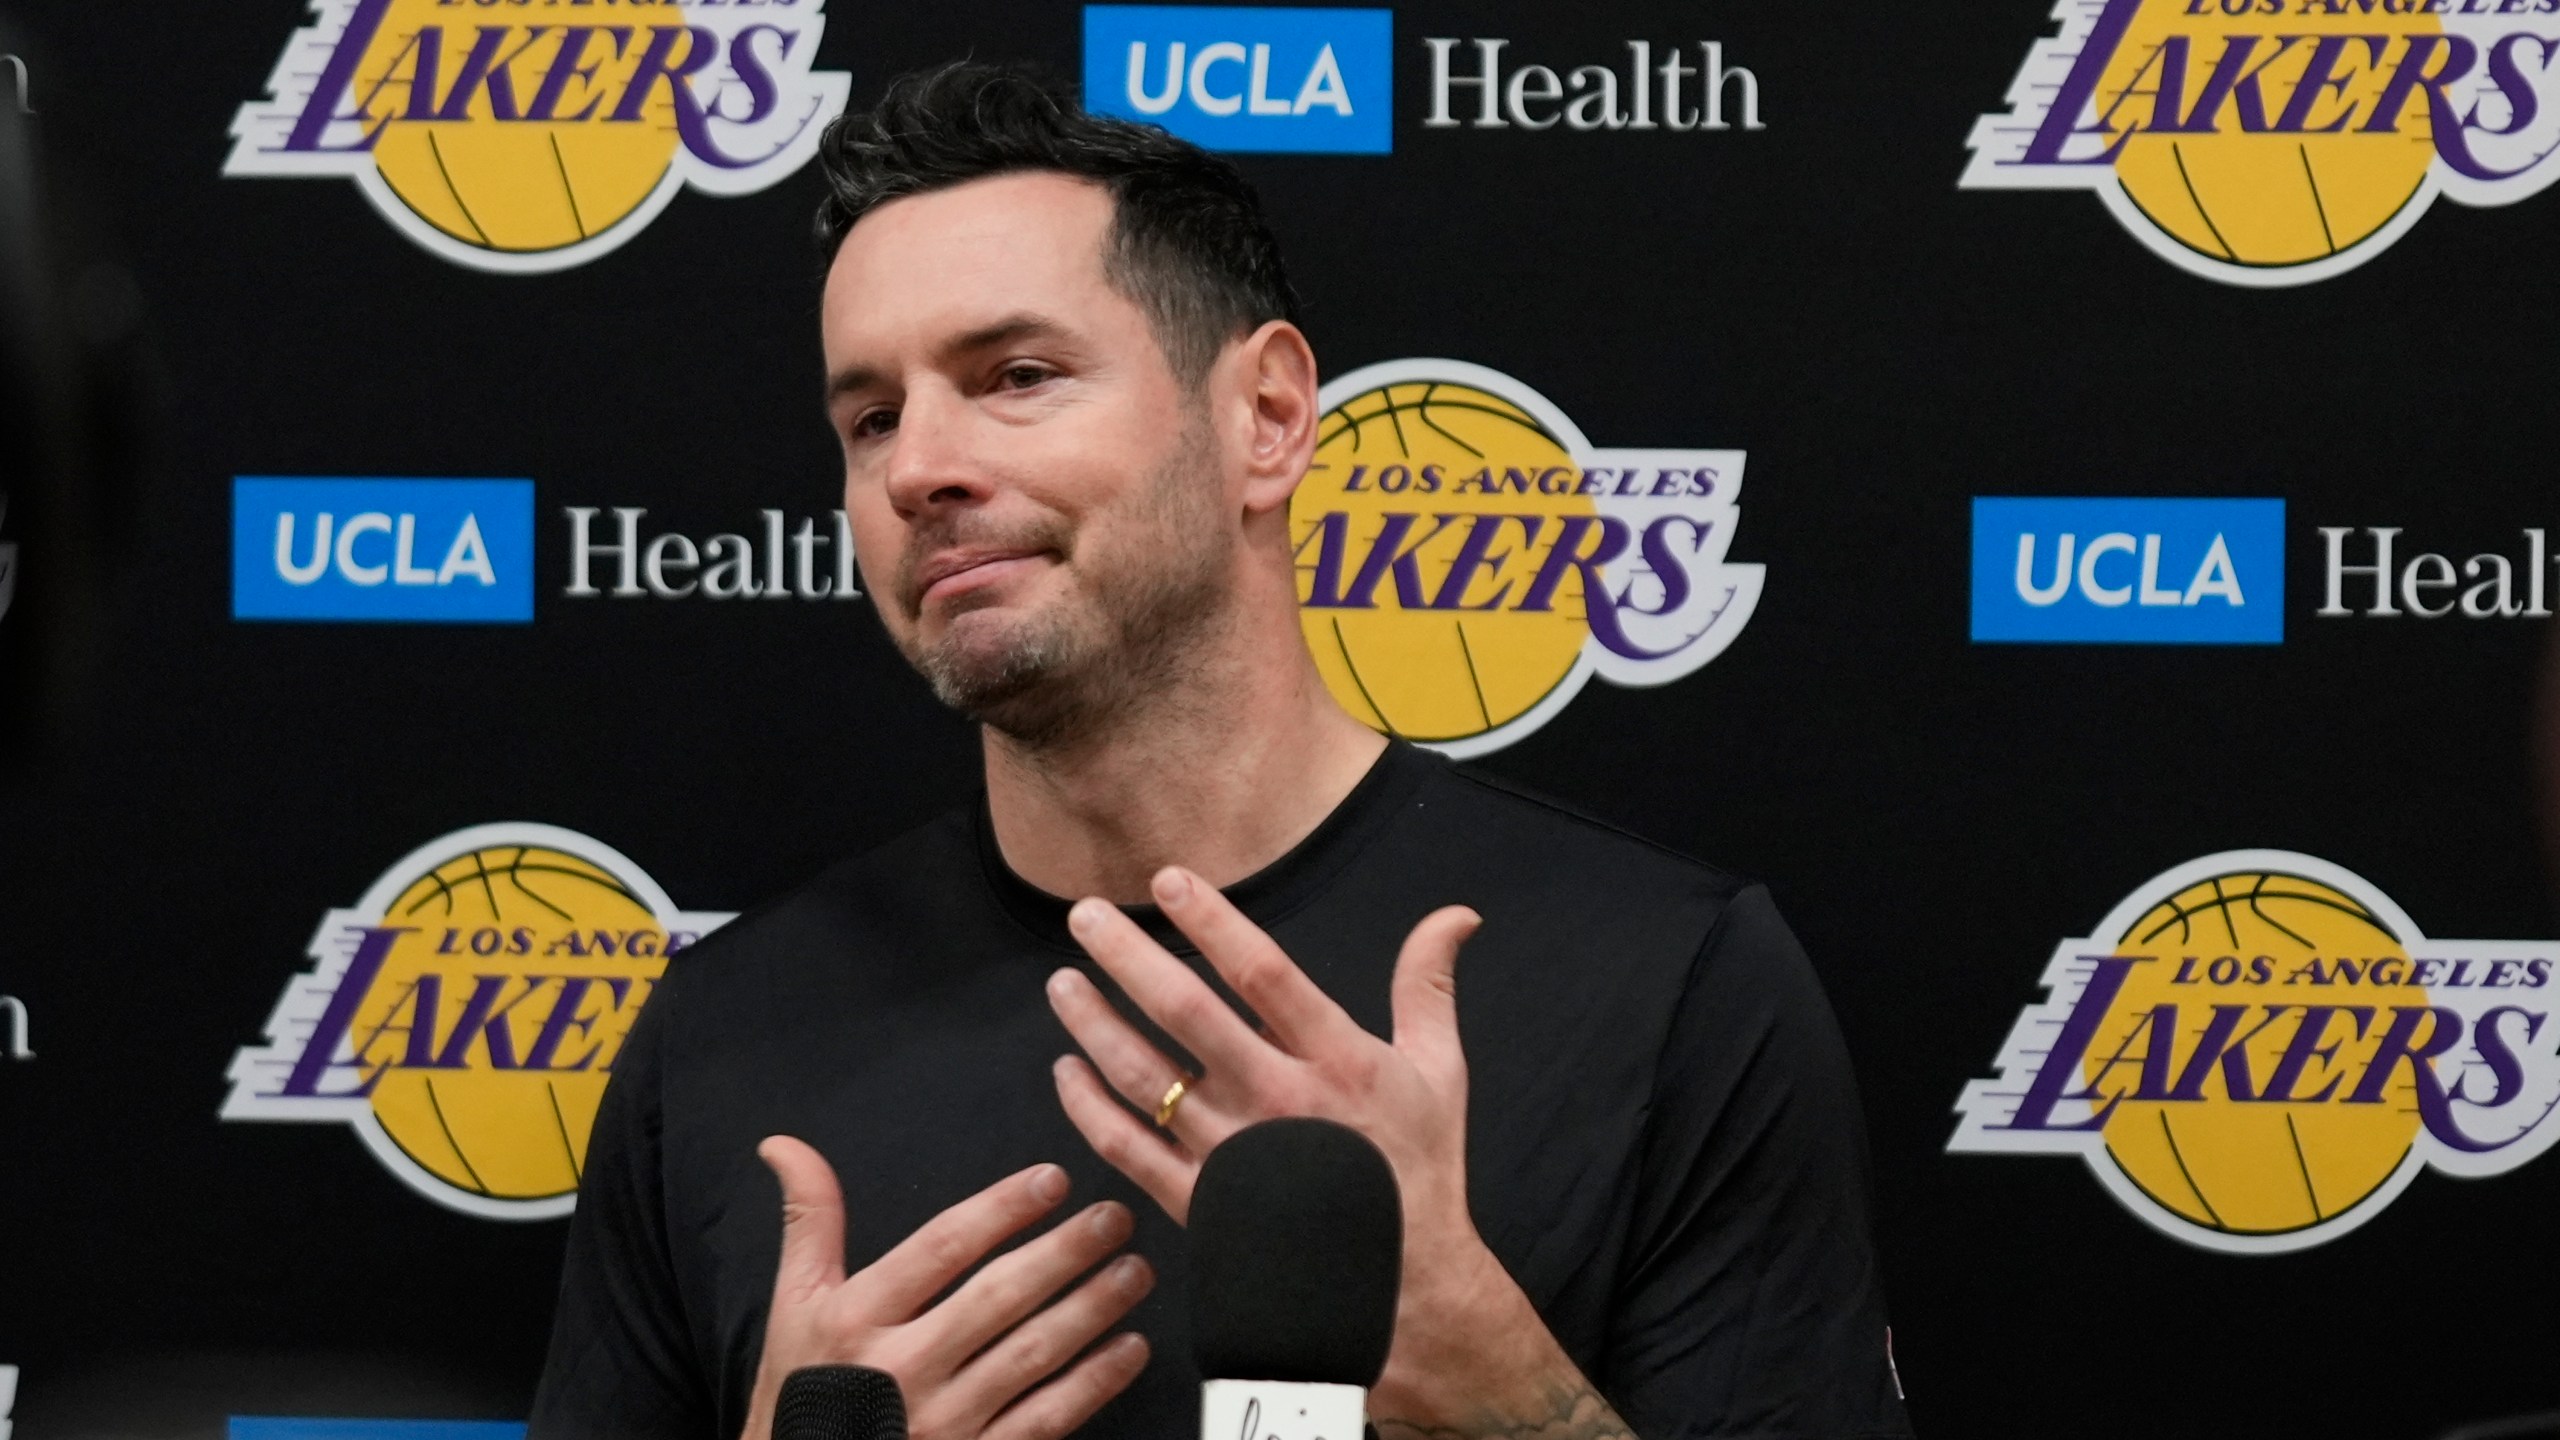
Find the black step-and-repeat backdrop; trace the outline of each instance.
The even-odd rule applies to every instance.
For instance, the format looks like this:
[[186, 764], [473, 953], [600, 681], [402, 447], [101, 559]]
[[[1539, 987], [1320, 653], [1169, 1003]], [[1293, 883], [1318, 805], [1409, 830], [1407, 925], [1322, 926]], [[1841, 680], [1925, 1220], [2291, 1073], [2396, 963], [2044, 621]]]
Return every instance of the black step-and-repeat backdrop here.
[[[1034, 58], [1085, 81], [1087, 102], [1237, 153], [1273, 209], [1327, 374], [1329, 464], [1295, 502], [1308, 639], [1353, 712], [1771, 883], [1833, 995], [1868, 1103], [1897, 1363], [1929, 1435], [2421, 1435], [2560, 1404], [2560, 1164], [2560, 930], [2539, 822], [2537, 693], [2560, 580], [2558, 346], [2560, 18], [2548, 0], [2013, 0], [1975, 5], [1414, 3], [1373, 9], [589, 0], [17, 0], [0, 84], [63, 223], [46, 322], [141, 401], [81, 472], [112, 495], [93, 663], [57, 667], [0, 809], [0, 1417], [29, 1436], [503, 1435], [498, 1429], [294, 1428], [294, 1419], [510, 1422], [530, 1401], [587, 1128], [618, 1043], [672, 952], [787, 885], [966, 796], [976, 751], [885, 644], [850, 561], [819, 397], [811, 154], [820, 125], [903, 70], [963, 55]], [[46, 595], [49, 531], [23, 503], [0, 519], [0, 597]]]

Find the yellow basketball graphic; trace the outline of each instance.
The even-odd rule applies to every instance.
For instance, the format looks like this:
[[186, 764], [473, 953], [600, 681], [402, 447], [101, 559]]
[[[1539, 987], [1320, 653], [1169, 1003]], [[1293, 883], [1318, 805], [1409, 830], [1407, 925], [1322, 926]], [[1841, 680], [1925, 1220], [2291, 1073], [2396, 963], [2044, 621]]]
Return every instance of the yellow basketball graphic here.
[[[2399, 1066], [2377, 1103], [2337, 1103], [2357, 1086], [2384, 1033], [2368, 1007], [2362, 1027], [2344, 1010], [2310, 1011], [2306, 1001], [2333, 999], [2342, 1007], [2360, 1000], [2304, 990], [2305, 965], [2409, 960], [2405, 946], [2370, 908], [2335, 887], [2293, 875], [2240, 871], [2191, 885], [2145, 913], [2117, 943], [2117, 954], [2152, 957], [2133, 968], [2082, 1061], [2093, 1090], [2122, 1096], [2103, 1129], [2107, 1154], [2151, 1200], [2198, 1226], [2235, 1235], [2271, 1235], [2306, 1229], [2346, 1213], [2379, 1190], [2407, 1158], [2421, 1125], [2408, 1065]], [[2155, 1066], [2149, 1086], [2190, 1089], [2182, 1099], [2146, 1098], [2139, 1092], [2145, 1060]], [[2393, 1004], [2426, 1005], [2425, 991], [2407, 988], [2391, 994]], [[2302, 1042], [2298, 1034], [2310, 1014], [2318, 1014], [2321, 1032]], [[2290, 1076], [2279, 1073], [2296, 1047], [2303, 1052]], [[2278, 1082], [2292, 1099], [2268, 1098]], [[2242, 1058], [2236, 1065], [2217, 1058], [2225, 1050]], [[2232, 1094], [2235, 1073], [2248, 1094]]]
[[730, 197], [761, 191], [807, 164], [828, 120], [842, 110], [850, 75], [812, 68], [827, 24], [824, 0], [766, 4], [680, 4], [655, 0], [305, 0], [313, 18], [287, 38], [263, 98], [239, 107], [224, 175], [349, 179], [396, 230], [444, 260], [491, 273], [543, 274], [594, 261], [635, 237], [684, 188]]
[[2510, 1172], [2560, 1143], [2560, 943], [2430, 937], [2374, 884], [2330, 861], [2292, 850], [2225, 850], [2176, 865], [2135, 889], [2088, 935], [2059, 941], [2042, 972], [2047, 998], [2020, 1011], [1989, 1076], [1965, 1084], [1950, 1153], [2075, 1156], [2132, 1215], [2180, 1242], [2227, 1255], [2276, 1255], [2316, 1248], [2373, 1221], [2425, 1170], [2475, 1179]]
[[592, 862], [564, 851], [520, 844], [481, 848], [437, 866], [400, 892], [382, 923], [403, 928], [357, 1010], [349, 1038], [358, 1065], [372, 1077], [371, 1110], [392, 1143], [436, 1179], [468, 1194], [513, 1202], [572, 1195], [612, 1058], [665, 961], [666, 937], [650, 908], [621, 880]]
[[578, 832], [524, 821], [469, 826], [421, 846], [380, 874], [353, 906], [328, 910], [306, 951], [313, 967], [289, 980], [266, 1028], [266, 1042], [236, 1052], [222, 1118], [234, 1121], [332, 1122], [350, 1127], [390, 1175], [439, 1205], [487, 1219], [554, 1219], [572, 1210], [596, 1110], [627, 1036], [674, 954], [734, 917], [726, 913], [681, 910], [628, 858]]
[[[1580, 574], [1566, 573], [1543, 609], [1518, 608], [1539, 556], [1555, 543], [1562, 518], [1596, 513], [1590, 497], [1572, 492], [1577, 462], [1564, 441], [1520, 405], [1473, 385], [1420, 380], [1368, 388], [1330, 409], [1322, 419], [1314, 465], [1291, 501], [1304, 631], [1329, 690], [1352, 714], [1381, 731], [1428, 742], [1489, 732], [1526, 714], [1572, 674], [1589, 636]], [[1349, 604], [1323, 604], [1327, 544], [1337, 546], [1331, 561]], [[1450, 573], [1466, 559], [1461, 593], [1451, 593]]]
[[[531, 33], [495, 31], [505, 43], [489, 57], [505, 62], [506, 93], [517, 114], [501, 118], [489, 82], [463, 88], [474, 66], [474, 29], [452, 23], [453, 10], [439, 0], [395, 0], [359, 65], [351, 90], [387, 118], [373, 146], [373, 160], [384, 182], [422, 220], [460, 244], [501, 252], [539, 252], [567, 247], [603, 233], [635, 212], [666, 177], [679, 144], [671, 85], [654, 84], [635, 121], [609, 119], [620, 103], [624, 85], [658, 30], [684, 25], [683, 12], [671, 7], [622, 11], [616, 25], [634, 32], [618, 43], [573, 26], [534, 27]], [[671, 41], [677, 48], [712, 41], [699, 33]], [[546, 89], [555, 69], [565, 76], [555, 95]]]
[[[2440, 34], [2440, 22], [2426, 13], [2387, 13], [2379, 8], [2284, 5], [2278, 14], [2225, 15], [2222, 0], [2209, 0], [2200, 16], [2193, 0], [2146, 0], [2116, 47], [2096, 93], [2111, 130], [2130, 131], [2113, 168], [2128, 197], [2155, 226], [2204, 257], [2248, 267], [2287, 267], [2328, 259], [2373, 236], [2416, 197], [2436, 156], [2424, 94], [2400, 96], [2396, 133], [2364, 132], [2394, 71], [2371, 60], [2372, 50], [2397, 56], [2410, 36]], [[2234, 64], [2252, 80], [2229, 84], [2223, 68]]]

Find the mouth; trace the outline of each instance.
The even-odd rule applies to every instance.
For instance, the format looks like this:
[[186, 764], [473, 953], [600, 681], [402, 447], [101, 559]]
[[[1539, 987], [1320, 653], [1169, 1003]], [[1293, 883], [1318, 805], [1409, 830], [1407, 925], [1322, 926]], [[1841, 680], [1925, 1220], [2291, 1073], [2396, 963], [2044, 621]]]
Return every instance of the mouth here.
[[961, 548], [935, 553], [918, 569], [915, 579], [917, 612], [938, 602], [945, 602], [1003, 584], [1048, 562], [1051, 552], [1042, 548]]

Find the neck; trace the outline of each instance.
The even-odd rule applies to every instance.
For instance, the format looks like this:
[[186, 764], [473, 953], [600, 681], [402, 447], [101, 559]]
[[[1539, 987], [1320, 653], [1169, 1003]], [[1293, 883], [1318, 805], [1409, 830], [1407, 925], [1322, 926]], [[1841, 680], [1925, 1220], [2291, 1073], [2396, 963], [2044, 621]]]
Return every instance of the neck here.
[[1031, 747], [991, 727], [982, 728], [990, 809], [999, 847], [1009, 867], [1034, 886], [1061, 897], [1100, 896], [1116, 903], [1144, 903], [1155, 871], [1179, 863], [1221, 888], [1260, 870], [1303, 840], [1353, 789], [1386, 745], [1384, 738], [1352, 718], [1327, 693], [1304, 647], [1293, 605], [1276, 611], [1284, 625], [1237, 623], [1174, 689], [1119, 708], [1102, 727], [1058, 743]]

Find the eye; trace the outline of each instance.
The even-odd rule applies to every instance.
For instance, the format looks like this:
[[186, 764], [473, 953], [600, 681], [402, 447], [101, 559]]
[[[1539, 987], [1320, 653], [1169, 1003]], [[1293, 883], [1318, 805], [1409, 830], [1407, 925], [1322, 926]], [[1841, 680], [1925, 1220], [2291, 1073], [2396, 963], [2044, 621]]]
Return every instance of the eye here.
[[856, 418], [851, 427], [851, 433], [858, 438], [876, 438], [896, 430], [898, 419], [897, 411], [883, 408], [865, 412]]
[[1031, 388], [1054, 377], [1055, 372], [1044, 366], [1027, 362], [1009, 364], [997, 373], [997, 389], [1020, 389]]

